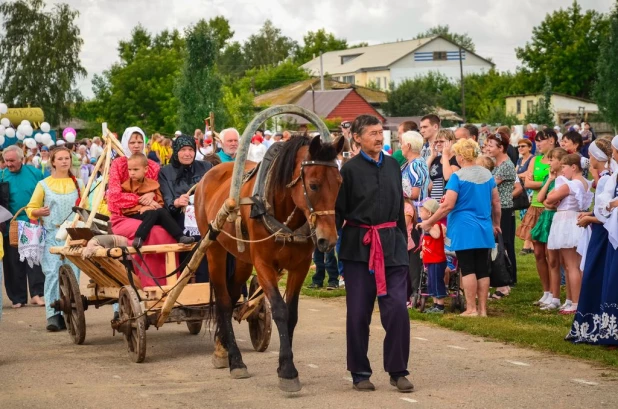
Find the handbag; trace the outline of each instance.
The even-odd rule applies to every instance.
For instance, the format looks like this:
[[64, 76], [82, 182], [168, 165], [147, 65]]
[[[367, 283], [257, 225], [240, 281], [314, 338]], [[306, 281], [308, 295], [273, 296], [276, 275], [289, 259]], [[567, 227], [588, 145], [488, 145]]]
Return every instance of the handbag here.
[[511, 278], [512, 266], [504, 245], [502, 234], [496, 236], [496, 246], [490, 253], [489, 259], [490, 281], [490, 286], [495, 288], [511, 285]]
[[11, 247], [18, 248], [19, 236], [19, 222], [17, 218], [20, 213], [25, 210], [25, 206], [17, 211], [13, 217], [10, 222], [9, 229], [9, 243]]
[[523, 190], [521, 194], [513, 199], [513, 210], [524, 210], [529, 208], [530, 206], [530, 201], [526, 190], [522, 182], [518, 182], [521, 183], [523, 188]]

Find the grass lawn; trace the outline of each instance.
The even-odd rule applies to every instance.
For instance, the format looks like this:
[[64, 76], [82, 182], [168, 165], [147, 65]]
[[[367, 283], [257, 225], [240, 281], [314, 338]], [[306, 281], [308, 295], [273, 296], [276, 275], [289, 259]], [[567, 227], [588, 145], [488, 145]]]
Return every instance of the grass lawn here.
[[[414, 310], [409, 311], [412, 320], [422, 321], [455, 330], [517, 345], [594, 361], [618, 368], [618, 350], [609, 350], [603, 347], [584, 345], [575, 345], [562, 339], [569, 332], [573, 318], [572, 316], [563, 316], [554, 312], [544, 312], [532, 305], [542, 294], [533, 255], [518, 256], [518, 283], [509, 296], [499, 301], [490, 301], [488, 308], [489, 318], [459, 318], [456, 313], [447, 313], [442, 316], [422, 314]], [[308, 274], [302, 291], [303, 295], [322, 298], [345, 296], [345, 290], [341, 289], [331, 291], [306, 289], [315, 270], [311, 269]], [[517, 238], [516, 250], [518, 255], [523, 243]], [[280, 282], [280, 286], [285, 286], [285, 275]], [[563, 302], [565, 298], [564, 292], [562, 298]]]
[[[489, 317], [476, 319], [462, 318], [450, 313], [440, 316], [419, 313], [415, 310], [410, 311], [410, 317], [414, 320], [429, 322], [443, 327], [514, 344], [590, 360], [618, 368], [618, 351], [609, 350], [603, 347], [586, 345], [575, 345], [562, 339], [569, 332], [574, 316], [563, 316], [554, 312], [545, 312], [532, 305], [542, 294], [533, 255], [518, 256], [518, 283], [509, 296], [499, 301], [489, 301], [488, 311]], [[517, 238], [517, 253], [521, 248], [522, 242]], [[565, 296], [563, 291], [562, 299], [564, 302]]]

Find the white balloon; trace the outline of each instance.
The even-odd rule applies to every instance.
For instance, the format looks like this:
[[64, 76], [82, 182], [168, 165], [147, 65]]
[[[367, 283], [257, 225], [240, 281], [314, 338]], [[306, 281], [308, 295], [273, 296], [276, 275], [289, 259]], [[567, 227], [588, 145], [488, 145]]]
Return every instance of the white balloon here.
[[25, 119], [21, 121], [21, 125], [30, 125], [30, 122], [27, 120]]
[[5, 126], [4, 125], [0, 125], [0, 135], [4, 135], [6, 130]]
[[5, 135], [9, 138], [14, 138], [16, 135], [15, 129], [11, 128], [7, 128], [5, 132]]
[[33, 126], [28, 125], [26, 126], [24, 126], [24, 133], [27, 137], [31, 137], [34, 131], [32, 127]]
[[4, 136], [0, 136], [0, 146], [3, 146], [5, 142], [5, 138]]
[[72, 132], [67, 132], [64, 138], [68, 143], [74, 143], [76, 138], [76, 135]]
[[42, 133], [38, 133], [34, 135], [34, 137], [35, 141], [39, 143], [43, 143], [42, 138], [43, 134]]
[[1, 124], [6, 128], [10, 127], [10, 120], [7, 118], [4, 118], [0, 119], [0, 124]]
[[53, 141], [51, 135], [48, 133], [43, 133], [41, 136], [41, 143], [48, 145], [51, 141], [53, 144]]
[[52, 140], [48, 143], [44, 145], [47, 146], [49, 148], [50, 148], [55, 145], [54, 141]]
[[31, 138], [27, 138], [25, 139], [24, 140], [24, 144], [30, 149], [36, 148], [37, 146], [37, 144], [35, 140]]
[[16, 136], [18, 140], [22, 140], [22, 142], [25, 138], [25, 134], [24, 136], [20, 131], [17, 131], [15, 136]]
[[0, 114], [6, 114], [8, 111], [8, 106], [4, 103], [0, 103]]
[[40, 128], [42, 132], [47, 133], [51, 130], [51, 127], [49, 123], [45, 122], [41, 123], [41, 124]]

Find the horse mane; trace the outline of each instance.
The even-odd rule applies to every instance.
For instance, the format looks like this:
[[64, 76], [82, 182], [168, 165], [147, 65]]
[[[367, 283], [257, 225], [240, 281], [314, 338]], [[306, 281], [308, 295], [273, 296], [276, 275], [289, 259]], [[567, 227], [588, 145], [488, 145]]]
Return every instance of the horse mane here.
[[[282, 143], [284, 144], [276, 158], [271, 171], [271, 185], [274, 190], [283, 191], [292, 180], [296, 164], [296, 157], [299, 150], [303, 147], [311, 144], [312, 138], [308, 136], [294, 136], [291, 140]], [[337, 149], [334, 143], [328, 143], [322, 142], [320, 150], [310, 157], [311, 160], [326, 161], [332, 161], [336, 159], [337, 155]]]

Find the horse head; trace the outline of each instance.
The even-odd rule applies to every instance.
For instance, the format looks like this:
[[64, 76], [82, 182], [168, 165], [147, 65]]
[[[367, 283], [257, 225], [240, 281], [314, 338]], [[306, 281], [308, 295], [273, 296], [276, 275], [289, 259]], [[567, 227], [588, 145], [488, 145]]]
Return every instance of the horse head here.
[[337, 239], [337, 233], [335, 223], [335, 204], [342, 181], [336, 159], [343, 149], [345, 139], [341, 138], [332, 143], [323, 143], [318, 135], [311, 140], [305, 157], [301, 154], [294, 173], [299, 175], [299, 181], [292, 188], [292, 197], [297, 208], [303, 212], [309, 224], [314, 242], [318, 249], [323, 252], [331, 251], [335, 247]]

